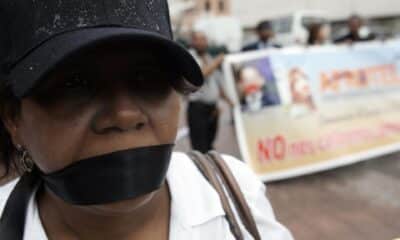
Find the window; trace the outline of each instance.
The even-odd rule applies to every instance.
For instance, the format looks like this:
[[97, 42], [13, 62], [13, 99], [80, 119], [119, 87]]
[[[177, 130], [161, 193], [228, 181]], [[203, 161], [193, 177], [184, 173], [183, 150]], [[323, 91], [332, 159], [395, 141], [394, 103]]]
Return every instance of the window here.
[[275, 20], [272, 22], [274, 31], [277, 33], [288, 33], [291, 31], [293, 23], [293, 18], [291, 17], [285, 17], [283, 18], [282, 18]]

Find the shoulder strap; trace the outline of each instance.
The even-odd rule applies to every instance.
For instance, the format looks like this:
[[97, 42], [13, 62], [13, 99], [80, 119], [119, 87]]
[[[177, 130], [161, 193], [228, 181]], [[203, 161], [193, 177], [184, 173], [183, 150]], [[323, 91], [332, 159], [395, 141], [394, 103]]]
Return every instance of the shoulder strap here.
[[[235, 178], [230, 169], [220, 155], [216, 152], [211, 152], [206, 155], [204, 155], [198, 152], [192, 152], [188, 155], [190, 156], [206, 178], [216, 190], [220, 196], [226, 215], [227, 220], [230, 225], [232, 232], [237, 239], [243, 239], [242, 233], [240, 232], [241, 238], [235, 235], [234, 231], [240, 231], [239, 225], [235, 226], [230, 222], [237, 222], [235, 215], [228, 212], [225, 209], [231, 209], [230, 203], [225, 193], [228, 193], [237, 212], [240, 217], [240, 219], [247, 231], [252, 235], [255, 240], [261, 240], [261, 238], [253, 216], [245, 198]], [[204, 165], [208, 166], [208, 172], [204, 173]], [[210, 177], [211, 174], [215, 177]], [[213, 179], [210, 178], [217, 178]]]
[[230, 169], [225, 162], [218, 152], [213, 151], [207, 154], [209, 155], [210, 159], [216, 166], [216, 168], [220, 175], [222, 180], [227, 187], [226, 188], [230, 195], [242, 220], [243, 223], [249, 233], [253, 236], [254, 240], [262, 240], [253, 216], [246, 200], [244, 196], [236, 179]]
[[192, 152], [188, 154], [204, 176], [207, 179], [217, 192], [221, 200], [222, 204], [224, 210], [226, 215], [226, 219], [230, 227], [231, 231], [234, 236], [236, 240], [244, 240], [243, 235], [241, 231], [240, 226], [236, 218], [229, 202], [229, 198], [226, 196], [224, 188], [221, 183], [217, 176], [215, 171], [209, 162], [206, 158], [206, 156], [199, 152]]
[[26, 214], [29, 201], [38, 179], [36, 175], [32, 171], [32, 173], [23, 175], [20, 179], [17, 184], [14, 188], [9, 197], [4, 208], [3, 213], [0, 220], [0, 239], [23, 240]]

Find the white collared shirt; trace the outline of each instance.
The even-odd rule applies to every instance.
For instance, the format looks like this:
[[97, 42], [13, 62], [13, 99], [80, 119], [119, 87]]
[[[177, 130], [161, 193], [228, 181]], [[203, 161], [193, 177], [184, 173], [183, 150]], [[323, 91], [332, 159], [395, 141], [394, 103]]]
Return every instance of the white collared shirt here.
[[[220, 98], [220, 91], [221, 81], [223, 77], [220, 70], [216, 70], [208, 76], [205, 80], [201, 88], [196, 92], [189, 95], [189, 101], [197, 101], [208, 104], [216, 104]], [[206, 62], [205, 63], [198, 53], [193, 49], [189, 51], [198, 64], [203, 67], [213, 62], [213, 58], [207, 52], [204, 58]]]
[[[186, 154], [180, 153], [174, 153], [171, 160], [171, 164], [168, 171], [167, 178], [171, 195], [170, 240], [234, 240], [224, 215], [225, 214], [217, 192], [213, 188], [204, 178], [200, 172]], [[261, 235], [262, 239], [281, 240], [291, 240], [293, 239], [289, 231], [276, 221], [273, 211], [269, 202], [265, 196], [265, 187], [246, 166], [246, 165], [230, 156], [223, 156], [237, 179], [251, 209], [254, 216]], [[40, 219], [39, 212], [35, 200], [35, 194], [33, 194], [29, 203], [26, 221], [24, 240], [48, 240]], [[2, 212], [6, 201], [17, 180], [16, 180], [1, 188], [0, 189], [0, 212]], [[253, 238], [244, 230], [245, 236], [245, 240], [250, 240]]]

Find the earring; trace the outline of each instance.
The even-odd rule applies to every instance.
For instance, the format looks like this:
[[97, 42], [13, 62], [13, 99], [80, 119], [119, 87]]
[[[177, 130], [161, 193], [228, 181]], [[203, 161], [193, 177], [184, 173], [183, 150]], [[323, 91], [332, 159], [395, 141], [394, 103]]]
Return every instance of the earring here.
[[18, 153], [19, 163], [20, 167], [23, 172], [30, 172], [33, 170], [34, 164], [34, 163], [29, 153], [25, 148], [20, 145], [18, 145], [16, 146]]

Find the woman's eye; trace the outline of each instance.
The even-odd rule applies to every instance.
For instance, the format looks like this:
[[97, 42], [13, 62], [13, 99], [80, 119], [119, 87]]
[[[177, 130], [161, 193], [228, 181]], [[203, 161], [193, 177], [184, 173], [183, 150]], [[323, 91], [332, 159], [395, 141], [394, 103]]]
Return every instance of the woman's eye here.
[[55, 94], [54, 101], [65, 104], [82, 104], [86, 102], [91, 99], [95, 91], [94, 90], [90, 82], [86, 76], [75, 75], [70, 77], [65, 78], [65, 81], [59, 85], [54, 93]]
[[139, 84], [152, 84], [150, 83], [156, 81], [161, 77], [161, 73], [158, 71], [150, 69], [144, 69], [140, 70], [137, 70], [134, 74], [135, 81]]
[[172, 89], [171, 82], [168, 78], [168, 74], [160, 70], [154, 69], [141, 69], [135, 71], [132, 75], [132, 79], [130, 84], [133, 92], [147, 99], [151, 99], [155, 100], [157, 99], [164, 98]]
[[60, 87], [60, 96], [64, 97], [64, 98], [68, 97], [77, 98], [75, 99], [86, 98], [91, 96], [94, 94], [94, 90], [92, 85], [88, 78], [84, 76], [80, 76], [78, 75], [67, 79], [64, 82]]
[[68, 80], [64, 83], [64, 87], [68, 89], [86, 88], [89, 87], [89, 82], [85, 79], [78, 76], [75, 76]]
[[[38, 103], [50, 109], [61, 109], [60, 106], [63, 108], [70, 106], [75, 106], [84, 104], [88, 102], [94, 96], [94, 91], [91, 86], [90, 82], [85, 78], [77, 76], [66, 76], [58, 78], [60, 80], [64, 80], [56, 83], [52, 85], [48, 85], [41, 88], [35, 93], [34, 97]], [[57, 79], [51, 79], [55, 82]]]
[[145, 82], [146, 78], [148, 77], [146, 72], [144, 71], [137, 71], [135, 74], [135, 80], [138, 82]]

